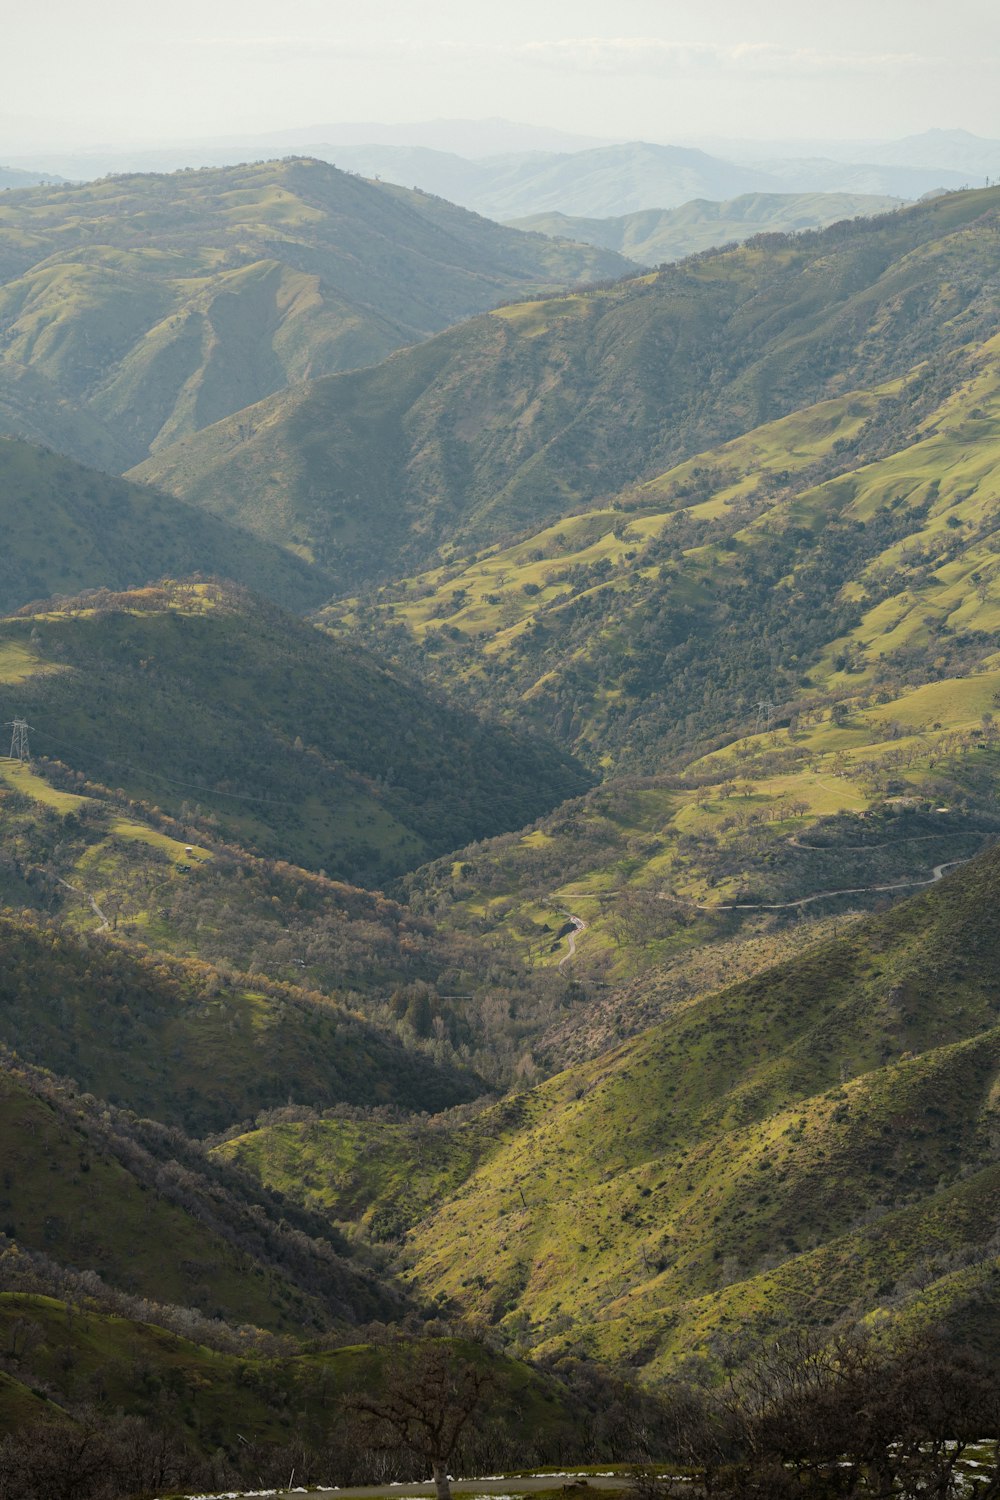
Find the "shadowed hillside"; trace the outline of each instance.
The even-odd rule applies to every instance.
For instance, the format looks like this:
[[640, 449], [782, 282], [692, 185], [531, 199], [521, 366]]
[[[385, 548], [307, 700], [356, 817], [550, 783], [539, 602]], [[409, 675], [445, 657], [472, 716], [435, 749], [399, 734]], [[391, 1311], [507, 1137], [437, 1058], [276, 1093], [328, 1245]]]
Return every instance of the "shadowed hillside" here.
[[[400, 1312], [404, 1297], [353, 1259], [341, 1237], [220, 1163], [213, 1163], [179, 1131], [114, 1110], [6, 1053], [0, 1069], [0, 1117], [3, 1121], [2, 1232], [6, 1239], [49, 1262], [43, 1285], [81, 1300], [99, 1293], [102, 1284], [151, 1302], [189, 1308], [204, 1316], [287, 1331], [349, 1326], [370, 1317]], [[29, 1267], [6, 1242], [0, 1251], [5, 1287], [19, 1284]]]
[[70, 459], [14, 439], [0, 437], [0, 520], [4, 543], [0, 559], [0, 613], [9, 613], [31, 601], [90, 588], [125, 589], [165, 575], [183, 576], [198, 572], [231, 579], [298, 612], [320, 603], [330, 592], [323, 575], [282, 547], [262, 541], [169, 496], [81, 466]]
[[37, 727], [35, 748], [106, 784], [110, 781], [177, 815], [209, 816], [225, 837], [337, 876], [376, 884], [471, 838], [519, 826], [585, 785], [584, 775], [566, 755], [541, 741], [523, 739], [441, 702], [355, 647], [343, 645], [282, 611], [224, 585], [194, 584], [88, 597], [38, 609], [0, 626], [0, 651], [7, 653], [17, 706]]
[[131, 950], [106, 935], [95, 951], [86, 938], [17, 918], [0, 916], [0, 1039], [25, 1060], [75, 1078], [84, 1090], [112, 1102], [201, 1136], [290, 1101], [316, 1106], [393, 1104], [412, 1109], [436, 1109], [468, 1100], [479, 1087], [475, 1077], [439, 1067], [321, 994], [189, 960], [183, 961]]

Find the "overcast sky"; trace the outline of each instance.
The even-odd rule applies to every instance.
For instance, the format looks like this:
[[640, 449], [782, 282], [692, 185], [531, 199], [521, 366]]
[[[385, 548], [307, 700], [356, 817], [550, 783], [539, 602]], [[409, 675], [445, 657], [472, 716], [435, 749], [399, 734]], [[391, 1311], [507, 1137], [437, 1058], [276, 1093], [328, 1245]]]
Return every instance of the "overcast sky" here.
[[33, 144], [74, 145], [255, 132], [333, 121], [503, 116], [595, 135], [668, 141], [695, 136], [896, 137], [938, 125], [1000, 137], [1000, 6], [989, 0], [839, 0], [824, 7], [797, 0], [479, 0], [183, 0], [152, 4], [145, 0], [7, 0], [3, 21], [4, 85], [0, 101], [0, 153]]

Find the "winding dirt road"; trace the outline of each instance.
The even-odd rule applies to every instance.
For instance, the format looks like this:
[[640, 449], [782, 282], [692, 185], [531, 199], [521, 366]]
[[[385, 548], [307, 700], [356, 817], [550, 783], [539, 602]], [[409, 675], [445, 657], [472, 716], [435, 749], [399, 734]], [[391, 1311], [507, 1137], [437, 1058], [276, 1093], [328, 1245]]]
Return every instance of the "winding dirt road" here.
[[111, 930], [111, 923], [92, 895], [79, 889], [60, 877], [56, 876], [58, 883], [71, 891], [87, 900], [101, 924], [96, 930], [98, 935]]
[[566, 912], [567, 917], [573, 929], [568, 935], [568, 950], [556, 967], [560, 970], [575, 956], [577, 936], [587, 930], [588, 925], [582, 918]]
[[739, 903], [697, 904], [696, 909], [706, 911], [737, 910], [785, 910], [804, 906], [816, 901], [851, 894], [862, 894], [886, 892], [929, 886], [939, 882], [947, 870], [968, 862], [967, 858], [948, 862], [935, 866], [929, 879], [910, 880], [888, 884], [821, 892], [793, 901], [781, 903]]

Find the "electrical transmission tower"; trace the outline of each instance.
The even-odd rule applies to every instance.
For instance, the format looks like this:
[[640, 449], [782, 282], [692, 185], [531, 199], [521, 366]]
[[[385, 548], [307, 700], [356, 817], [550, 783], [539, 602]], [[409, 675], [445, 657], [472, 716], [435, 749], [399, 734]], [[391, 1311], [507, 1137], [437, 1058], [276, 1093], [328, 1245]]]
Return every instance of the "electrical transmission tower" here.
[[774, 705], [770, 700], [762, 699], [757, 701], [756, 708], [755, 733], [770, 732], [774, 709]]
[[12, 727], [12, 736], [10, 752], [10, 759], [26, 763], [30, 758], [28, 735], [32, 728], [24, 719], [16, 719], [13, 721], [9, 721], [6, 727]]

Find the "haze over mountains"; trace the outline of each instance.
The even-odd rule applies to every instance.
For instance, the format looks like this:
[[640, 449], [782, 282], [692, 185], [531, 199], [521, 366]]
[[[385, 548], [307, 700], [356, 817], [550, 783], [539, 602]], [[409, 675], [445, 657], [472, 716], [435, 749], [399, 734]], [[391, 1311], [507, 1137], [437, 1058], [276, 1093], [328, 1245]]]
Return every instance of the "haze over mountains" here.
[[[604, 140], [505, 120], [458, 119], [395, 125], [376, 122], [321, 125], [276, 131], [264, 135], [83, 151], [38, 151], [29, 158], [12, 151], [0, 156], [11, 167], [78, 180], [125, 172], [169, 172], [192, 167], [219, 167], [295, 153], [329, 161], [339, 166], [439, 194], [489, 216], [507, 217], [550, 210], [587, 214], [615, 214], [674, 206], [693, 196], [729, 197], [743, 191], [844, 192], [916, 198], [936, 189], [980, 186], [1000, 175], [1000, 143], [965, 131], [939, 129], [891, 140], [701, 139]], [[578, 196], [590, 190], [574, 178], [599, 175], [602, 161], [626, 171], [625, 193], [644, 185], [649, 190], [640, 202], [624, 198], [608, 207], [542, 200], [557, 179]], [[568, 155], [583, 157], [575, 171], [559, 158]]]
[[694, 198], [727, 199], [746, 193], [817, 192], [857, 193], [915, 199], [931, 191], [970, 186], [970, 174], [948, 168], [845, 163], [816, 159], [785, 158], [747, 163], [727, 161], [693, 148], [634, 142], [571, 153], [533, 153], [475, 160], [425, 149], [375, 146], [333, 149], [330, 154], [340, 167], [440, 194], [490, 217], [507, 220], [552, 210], [587, 217], [617, 215], [653, 208], [672, 208]]
[[696, 199], [676, 209], [654, 209], [606, 218], [584, 218], [558, 212], [534, 214], [510, 221], [511, 226], [616, 250], [643, 265], [653, 266], [763, 233], [784, 233], [823, 227], [840, 220], [888, 212], [902, 205], [899, 199], [835, 193], [777, 194], [752, 193], [722, 203], [705, 198]]

